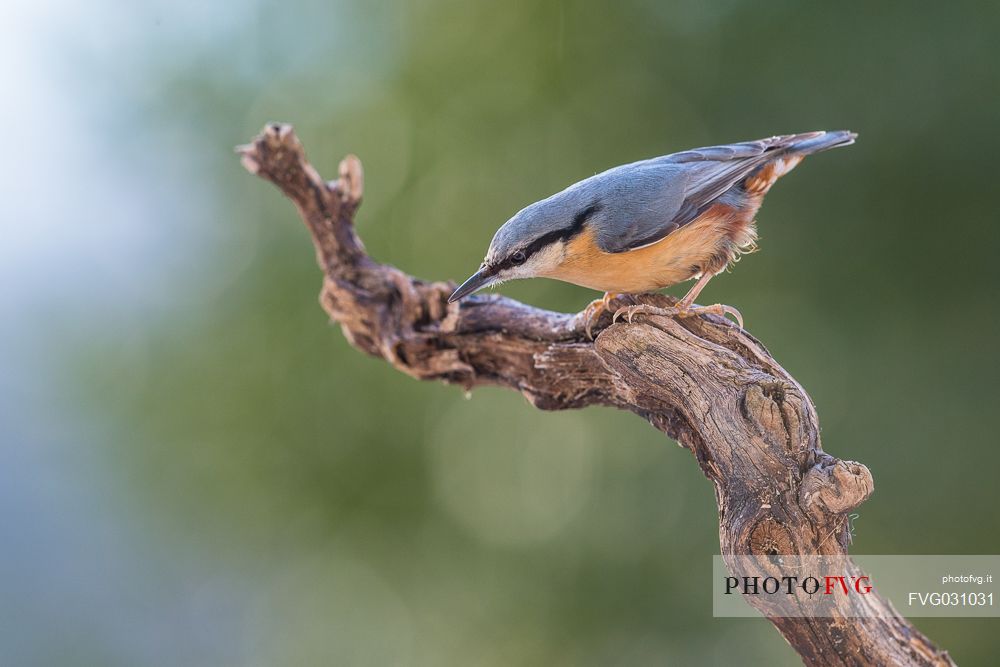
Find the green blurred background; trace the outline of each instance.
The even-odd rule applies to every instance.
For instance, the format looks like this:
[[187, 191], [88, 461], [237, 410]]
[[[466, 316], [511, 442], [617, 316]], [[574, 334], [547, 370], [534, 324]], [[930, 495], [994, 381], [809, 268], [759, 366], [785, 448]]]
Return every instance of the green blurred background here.
[[[244, 173], [232, 151], [272, 119], [294, 123], [318, 169], [331, 178], [342, 155], [354, 151], [365, 163], [368, 190], [357, 223], [371, 255], [424, 278], [461, 279], [476, 267], [495, 228], [520, 207], [606, 167], [682, 149], [796, 131], [849, 128], [861, 134], [855, 146], [811, 158], [774, 188], [760, 214], [761, 250], [712, 283], [702, 301], [730, 303], [817, 402], [826, 450], [870, 465], [877, 489], [854, 523], [856, 553], [998, 553], [998, 309], [996, 157], [1000, 152], [999, 5], [979, 2], [571, 2], [512, 3], [315, 1], [79, 3], [7, 3], [0, 26], [5, 140], [0, 207], [0, 663], [7, 665], [795, 665], [798, 659], [765, 620], [712, 619], [709, 581], [718, 539], [714, 495], [692, 457], [635, 416], [604, 409], [552, 414], [535, 411], [516, 393], [418, 383], [351, 349], [316, 304], [320, 281], [308, 235], [276, 189]], [[995, 620], [916, 620], [962, 664], [992, 664], [999, 646]], [[541, 280], [505, 286], [502, 292], [546, 308], [576, 312], [595, 295], [579, 288]]]

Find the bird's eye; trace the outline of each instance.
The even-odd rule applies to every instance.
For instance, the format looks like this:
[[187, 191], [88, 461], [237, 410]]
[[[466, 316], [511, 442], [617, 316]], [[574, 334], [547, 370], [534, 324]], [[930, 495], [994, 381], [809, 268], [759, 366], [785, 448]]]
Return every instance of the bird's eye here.
[[520, 265], [524, 263], [527, 259], [525, 253], [522, 251], [517, 251], [512, 254], [510, 258], [511, 262], [515, 265]]

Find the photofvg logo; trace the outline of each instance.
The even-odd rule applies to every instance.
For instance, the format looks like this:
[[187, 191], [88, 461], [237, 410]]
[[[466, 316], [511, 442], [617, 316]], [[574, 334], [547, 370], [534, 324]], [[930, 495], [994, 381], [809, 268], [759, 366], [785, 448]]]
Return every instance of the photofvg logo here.
[[726, 577], [725, 594], [730, 595], [734, 593], [748, 595], [773, 595], [781, 593], [792, 595], [803, 593], [807, 595], [868, 594], [873, 590], [868, 575], [826, 575], [821, 578], [814, 576], [784, 576], [780, 577], [755, 575], [739, 577], [733, 576]]
[[866, 597], [875, 595], [873, 579], [848, 559], [843, 557], [741, 556], [730, 559], [716, 570], [716, 581], [713, 586], [723, 603], [715, 605], [716, 615], [731, 615], [726, 610], [741, 607], [755, 613], [775, 617], [865, 616]]
[[1000, 569], [1000, 556], [810, 556], [780, 556], [715, 556], [713, 562], [713, 612], [715, 616], [828, 617], [933, 616], [1000, 616], [1000, 607], [994, 606], [994, 598], [1000, 604], [1000, 591], [994, 583], [993, 573]]

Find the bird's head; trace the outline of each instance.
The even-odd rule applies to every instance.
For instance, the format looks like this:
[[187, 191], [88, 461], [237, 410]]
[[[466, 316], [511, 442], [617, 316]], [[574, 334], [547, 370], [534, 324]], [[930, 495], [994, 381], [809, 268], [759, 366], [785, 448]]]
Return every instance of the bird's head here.
[[449, 296], [449, 302], [454, 302], [485, 287], [516, 279], [553, 275], [565, 258], [567, 243], [583, 230], [585, 223], [602, 209], [600, 201], [590, 201], [581, 207], [578, 194], [568, 190], [531, 205], [520, 211], [498, 229], [490, 245], [485, 258], [479, 269]]

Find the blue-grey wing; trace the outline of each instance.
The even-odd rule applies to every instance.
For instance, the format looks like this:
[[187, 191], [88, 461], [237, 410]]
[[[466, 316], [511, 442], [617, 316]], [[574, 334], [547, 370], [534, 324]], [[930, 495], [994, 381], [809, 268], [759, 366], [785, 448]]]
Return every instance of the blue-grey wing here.
[[654, 243], [693, 220], [730, 189], [776, 156], [789, 151], [806, 153], [837, 145], [820, 139], [824, 136], [840, 133], [813, 132], [804, 134], [779, 136], [753, 141], [694, 149], [615, 168], [594, 177], [596, 188], [606, 193], [608, 205], [602, 212], [602, 224], [597, 227], [596, 243], [606, 252], [623, 252]]

